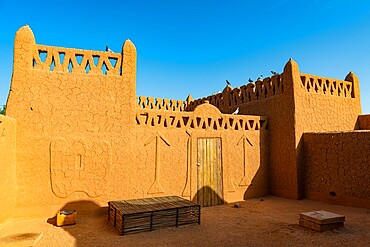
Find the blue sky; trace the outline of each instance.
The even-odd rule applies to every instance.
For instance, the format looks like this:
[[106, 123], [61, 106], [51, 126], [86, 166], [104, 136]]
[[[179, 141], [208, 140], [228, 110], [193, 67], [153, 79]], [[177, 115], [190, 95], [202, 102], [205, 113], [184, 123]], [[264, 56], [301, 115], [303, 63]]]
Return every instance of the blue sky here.
[[233, 1], [192, 1], [156, 0], [150, 1], [78, 1], [74, 0], [46, 1], [26, 1], [0, 0], [0, 105], [5, 104], [11, 80], [14, 36], [16, 31], [26, 23], [31, 26], [38, 44], [97, 50], [104, 50], [107, 43], [113, 51], [119, 52], [124, 41], [128, 38], [134, 42], [138, 53], [137, 94], [164, 98], [185, 99], [190, 93], [195, 99], [224, 89], [226, 78], [236, 87], [247, 83], [248, 78], [256, 79], [260, 74], [270, 77], [270, 70], [281, 72], [291, 56], [299, 65], [302, 72], [334, 78], [343, 79], [349, 71], [353, 71], [360, 79], [361, 96], [363, 114], [370, 113], [370, 21], [370, 1], [348, 0], [313, 0], [309, 1], [289, 0], [261, 1], [257, 0]]

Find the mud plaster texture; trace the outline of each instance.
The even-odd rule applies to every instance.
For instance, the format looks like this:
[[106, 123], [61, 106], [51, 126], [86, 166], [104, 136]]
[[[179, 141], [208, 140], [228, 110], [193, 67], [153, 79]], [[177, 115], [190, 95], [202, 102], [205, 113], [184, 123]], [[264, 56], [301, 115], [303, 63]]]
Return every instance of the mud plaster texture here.
[[[163, 99], [136, 95], [136, 48], [130, 40], [124, 42], [121, 53], [85, 50], [42, 45], [37, 43], [29, 25], [18, 29], [15, 37], [13, 75], [7, 103], [6, 117], [1, 116], [0, 130], [6, 133], [0, 140], [3, 155], [0, 164], [5, 175], [1, 179], [4, 211], [0, 214], [0, 222], [12, 218], [52, 216], [60, 209], [92, 210], [89, 205], [107, 206], [107, 201], [170, 195], [176, 195], [197, 202], [199, 191], [200, 157], [214, 164], [214, 154], [201, 151], [198, 140], [215, 138], [219, 140], [221, 172], [210, 175], [209, 181], [219, 181], [218, 196], [227, 203], [270, 194], [297, 199], [305, 196], [305, 148], [303, 144], [302, 133], [309, 131], [353, 131], [360, 121], [358, 117], [361, 113], [358, 78], [350, 72], [344, 80], [330, 79], [301, 73], [296, 62], [292, 59], [285, 65], [283, 73], [235, 88], [227, 85], [221, 93], [195, 100], [190, 96], [185, 100]], [[362, 201], [352, 200], [344, 202], [349, 205], [366, 206]], [[239, 113], [231, 115], [239, 106]]]
[[1, 166], [0, 191], [0, 196], [1, 200], [0, 207], [0, 222], [10, 218], [12, 209], [15, 205], [16, 181], [16, 152], [15, 154], [16, 146], [16, 142], [15, 138], [16, 134], [16, 122], [14, 119], [0, 115], [0, 162]]
[[370, 166], [370, 144], [369, 131], [355, 131], [357, 132], [307, 133], [304, 134], [305, 158], [305, 172], [306, 176], [305, 183], [305, 191], [306, 197], [312, 199], [329, 201], [333, 203], [339, 202], [349, 205], [355, 201], [359, 205], [366, 207], [370, 207], [370, 176], [369, 172]]
[[264, 115], [269, 117], [269, 159], [271, 192], [276, 195], [292, 198], [303, 198], [304, 165], [303, 160], [304, 148], [302, 144], [302, 133], [309, 131], [347, 131], [354, 130], [358, 117], [361, 113], [359, 83], [356, 75], [351, 72], [346, 76], [345, 80], [341, 80], [322, 77], [301, 73], [297, 63], [291, 59], [286, 65], [282, 74], [269, 77], [257, 82], [235, 88], [228, 87], [220, 94], [211, 96], [196, 100], [195, 105], [207, 100], [219, 107], [222, 112], [233, 112], [238, 106], [241, 114]]

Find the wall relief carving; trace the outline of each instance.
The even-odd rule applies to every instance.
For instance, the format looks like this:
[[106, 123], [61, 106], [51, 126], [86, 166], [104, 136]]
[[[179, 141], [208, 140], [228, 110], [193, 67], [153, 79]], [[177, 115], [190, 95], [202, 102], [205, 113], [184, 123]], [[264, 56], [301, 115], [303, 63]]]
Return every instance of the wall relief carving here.
[[93, 143], [91, 147], [88, 147], [84, 139], [77, 139], [70, 145], [64, 138], [59, 137], [50, 141], [50, 173], [51, 187], [54, 194], [61, 198], [65, 198], [75, 192], [84, 192], [90, 197], [97, 197], [102, 195], [106, 186], [112, 163], [112, 155], [111, 146], [109, 142], [102, 140]]

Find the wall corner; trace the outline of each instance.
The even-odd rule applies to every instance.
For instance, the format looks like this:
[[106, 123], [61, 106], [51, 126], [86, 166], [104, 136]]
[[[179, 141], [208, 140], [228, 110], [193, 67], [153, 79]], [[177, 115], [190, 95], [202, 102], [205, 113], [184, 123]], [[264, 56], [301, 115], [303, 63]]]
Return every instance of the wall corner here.
[[287, 91], [292, 93], [296, 91], [295, 89], [298, 89], [300, 86], [300, 81], [301, 81], [300, 77], [300, 73], [298, 64], [291, 58], [290, 58], [288, 62], [286, 64], [284, 68], [283, 75], [282, 74], [284, 85], [284, 91]]
[[304, 151], [302, 137], [303, 131], [301, 121], [301, 117], [300, 108], [302, 105], [302, 100], [299, 95], [301, 91], [301, 76], [297, 62], [290, 58], [284, 68], [283, 78], [285, 87], [285, 91], [288, 91], [288, 95], [291, 95], [292, 99], [291, 105], [292, 109], [292, 114], [294, 142], [295, 153], [294, 162], [294, 166], [296, 178], [296, 185], [295, 194], [296, 199], [300, 199], [303, 198], [303, 188], [302, 177], [304, 170], [304, 163], [302, 160], [304, 156]]
[[22, 27], [16, 32], [14, 43], [14, 61], [13, 68], [15, 69], [19, 69], [23, 70], [25, 69], [32, 68], [33, 61], [32, 61], [35, 43], [35, 38], [33, 33], [31, 29], [28, 25], [26, 25]]
[[350, 71], [345, 78], [345, 82], [346, 81], [352, 82], [352, 98], [355, 98], [358, 103], [359, 109], [358, 115], [361, 115], [362, 113], [361, 105], [360, 94], [360, 89], [359, 80], [356, 74], [355, 74], [351, 71]]
[[135, 85], [136, 83], [136, 63], [137, 57], [136, 48], [132, 42], [131, 40], [127, 39], [124, 43], [122, 47], [122, 76], [129, 81]]
[[128, 103], [130, 106], [131, 112], [134, 116], [135, 113], [136, 105], [137, 104], [136, 99], [136, 71], [137, 57], [136, 48], [131, 40], [127, 39], [124, 43], [122, 47], [122, 66], [121, 64], [122, 71], [121, 75], [123, 78], [123, 80], [126, 85], [125, 86], [127, 93], [127, 97]]

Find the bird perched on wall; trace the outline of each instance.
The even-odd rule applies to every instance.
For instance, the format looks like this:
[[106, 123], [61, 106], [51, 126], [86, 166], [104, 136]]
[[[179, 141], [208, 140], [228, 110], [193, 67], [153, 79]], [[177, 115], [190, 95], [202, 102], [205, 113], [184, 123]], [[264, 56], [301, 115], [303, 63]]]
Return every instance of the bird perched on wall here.
[[257, 81], [262, 81], [263, 77], [261, 74], [257, 79]]
[[270, 72], [274, 75], [278, 75], [280, 74], [274, 71], [272, 71]]
[[248, 80], [249, 83], [253, 83], [254, 82], [250, 77]]
[[239, 107], [237, 107], [237, 109], [231, 114], [233, 115], [237, 115], [239, 112]]
[[109, 52], [114, 52], [109, 48], [106, 44], [106, 51]]
[[229, 85], [231, 85], [231, 83], [227, 80], [226, 79], [226, 84]]

